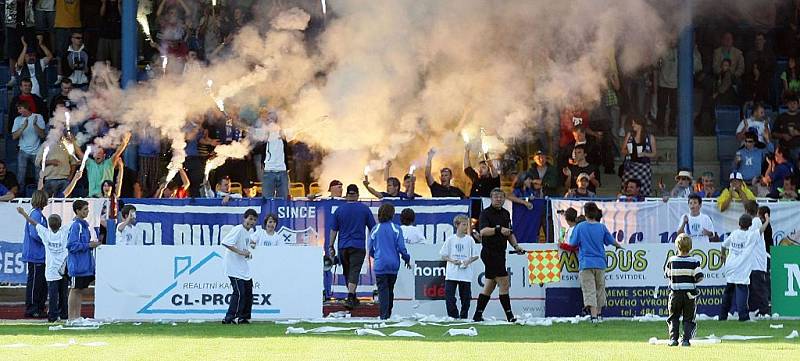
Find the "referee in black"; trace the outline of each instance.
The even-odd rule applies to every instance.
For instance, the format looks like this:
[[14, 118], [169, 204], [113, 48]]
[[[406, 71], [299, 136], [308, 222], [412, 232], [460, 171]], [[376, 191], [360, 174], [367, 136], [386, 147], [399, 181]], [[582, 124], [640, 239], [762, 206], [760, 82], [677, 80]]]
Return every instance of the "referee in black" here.
[[510, 242], [515, 251], [519, 253], [523, 252], [511, 230], [511, 222], [510, 213], [502, 207], [505, 201], [505, 193], [499, 188], [491, 189], [491, 206], [482, 211], [479, 218], [479, 226], [481, 238], [482, 248], [480, 257], [485, 267], [485, 285], [483, 290], [479, 295], [473, 320], [477, 322], [483, 321], [483, 313], [496, 286], [499, 286], [499, 299], [509, 322], [515, 322], [516, 320], [512, 312], [509, 294], [510, 281], [506, 265], [507, 243]]

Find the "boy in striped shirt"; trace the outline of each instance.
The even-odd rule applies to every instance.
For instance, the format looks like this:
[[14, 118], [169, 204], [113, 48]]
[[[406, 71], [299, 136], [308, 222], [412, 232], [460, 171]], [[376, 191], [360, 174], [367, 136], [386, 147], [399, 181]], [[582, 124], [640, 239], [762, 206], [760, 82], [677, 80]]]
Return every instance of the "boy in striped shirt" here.
[[678, 346], [678, 340], [680, 332], [680, 320], [683, 316], [684, 337], [680, 345], [690, 347], [690, 340], [696, 331], [696, 298], [699, 293], [696, 286], [703, 278], [699, 260], [689, 254], [692, 249], [692, 238], [685, 234], [680, 234], [676, 240], [676, 247], [680, 254], [669, 257], [665, 266], [665, 275], [669, 280], [670, 291], [669, 304], [668, 331], [672, 341], [670, 346]]

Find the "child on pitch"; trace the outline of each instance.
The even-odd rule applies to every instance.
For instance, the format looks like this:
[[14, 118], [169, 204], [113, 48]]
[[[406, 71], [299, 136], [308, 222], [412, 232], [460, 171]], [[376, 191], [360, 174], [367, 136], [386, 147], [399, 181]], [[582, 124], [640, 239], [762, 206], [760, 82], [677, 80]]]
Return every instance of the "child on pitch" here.
[[750, 278], [748, 302], [749, 306], [748, 311], [757, 311], [757, 315], [769, 315], [769, 293], [770, 293], [768, 272], [768, 259], [767, 246], [765, 241], [766, 231], [769, 226], [771, 235], [770, 216], [768, 211], [760, 216], [757, 202], [752, 200], [747, 200], [742, 203], [746, 213], [753, 218], [752, 224], [748, 231], [756, 233], [757, 244], [753, 247], [752, 264], [752, 269], [750, 274]]
[[687, 200], [690, 212], [684, 214], [681, 218], [682, 222], [677, 229], [677, 234], [684, 234], [692, 238], [693, 241], [706, 243], [712, 240], [716, 239], [715, 229], [711, 218], [707, 215], [700, 212], [702, 204], [702, 198], [696, 194], [689, 194]]
[[402, 210], [400, 215], [401, 227], [406, 244], [423, 244], [427, 242], [424, 235], [420, 229], [416, 227], [415, 222], [415, 212], [410, 208], [406, 208]]
[[669, 333], [671, 341], [670, 346], [678, 346], [680, 331], [680, 319], [683, 318], [683, 337], [681, 345], [688, 347], [696, 329], [696, 298], [699, 293], [696, 286], [704, 277], [701, 271], [701, 262], [695, 257], [688, 255], [692, 249], [692, 238], [686, 234], [679, 234], [675, 243], [679, 254], [671, 256], [667, 261], [665, 267], [665, 276], [669, 281], [670, 292], [669, 299], [669, 316], [667, 320]]
[[122, 220], [116, 227], [116, 245], [126, 245], [124, 246], [135, 245], [137, 243], [134, 229], [136, 221], [136, 208], [132, 205], [128, 204], [128, 205], [123, 206], [120, 212], [121, 214]]
[[369, 256], [374, 259], [373, 269], [376, 276], [380, 309], [380, 318], [385, 320], [391, 317], [394, 295], [393, 291], [400, 265], [400, 257], [404, 262], [407, 268], [411, 268], [409, 255], [406, 249], [402, 231], [399, 226], [392, 222], [395, 210], [391, 203], [384, 203], [378, 210], [378, 223], [369, 235]]
[[273, 246], [282, 246], [287, 245], [283, 237], [276, 233], [276, 229], [278, 221], [278, 216], [274, 214], [269, 214], [265, 216], [262, 228], [258, 229], [250, 236], [250, 240], [256, 244], [256, 246], [264, 246], [268, 247]]
[[68, 252], [67, 262], [68, 266], [67, 270], [71, 279], [71, 288], [68, 298], [68, 309], [69, 307], [67, 326], [83, 326], [89, 324], [80, 315], [83, 298], [89, 295], [88, 286], [95, 281], [95, 261], [92, 249], [99, 247], [100, 242], [91, 240], [91, 230], [86, 219], [89, 214], [89, 206], [87, 202], [82, 200], [75, 200], [72, 205], [76, 217], [69, 229], [67, 246]]
[[[471, 283], [473, 276], [471, 264], [479, 259], [479, 252], [476, 248], [472, 237], [468, 234], [470, 227], [470, 219], [465, 215], [458, 215], [454, 219], [455, 234], [447, 238], [439, 253], [443, 260], [447, 262], [445, 273], [445, 298], [448, 317], [467, 319], [471, 298]], [[456, 305], [456, 292], [458, 288], [461, 305], [461, 312]]]
[[242, 224], [234, 227], [225, 236], [221, 243], [227, 250], [225, 258], [225, 271], [231, 282], [232, 292], [228, 310], [222, 324], [248, 324], [251, 317], [252, 303], [252, 291], [253, 285], [248, 262], [253, 256], [248, 248], [255, 248], [256, 244], [250, 238], [253, 233], [258, 216], [257, 212], [252, 209], [247, 209], [244, 214]]
[[584, 304], [584, 308], [588, 307], [590, 311], [592, 324], [602, 322], [601, 314], [602, 308], [606, 305], [607, 297], [605, 286], [605, 271], [607, 267], [607, 261], [604, 247], [611, 244], [617, 248], [622, 248], [621, 244], [615, 240], [604, 224], [600, 223], [602, 212], [594, 202], [589, 202], [584, 205], [584, 211], [587, 221], [576, 225], [569, 240], [570, 245], [578, 248], [578, 255], [580, 271], [579, 276]]
[[749, 230], [753, 222], [752, 216], [744, 213], [739, 220], [739, 229], [732, 231], [722, 244], [722, 260], [724, 264], [724, 272], [727, 284], [724, 290], [719, 320], [727, 320], [734, 297], [736, 301], [738, 316], [740, 321], [749, 321], [748, 303], [750, 276], [753, 260], [754, 249], [760, 240], [760, 234]]
[[66, 275], [67, 241], [68, 228], [61, 228], [61, 218], [58, 214], [53, 214], [48, 217], [48, 223], [49, 229], [43, 226], [26, 213], [23, 208], [19, 207], [17, 209], [30, 225], [34, 226], [45, 247], [45, 278], [47, 282], [48, 298], [48, 322], [55, 322], [60, 318], [65, 321], [68, 317], [67, 303], [69, 279]]

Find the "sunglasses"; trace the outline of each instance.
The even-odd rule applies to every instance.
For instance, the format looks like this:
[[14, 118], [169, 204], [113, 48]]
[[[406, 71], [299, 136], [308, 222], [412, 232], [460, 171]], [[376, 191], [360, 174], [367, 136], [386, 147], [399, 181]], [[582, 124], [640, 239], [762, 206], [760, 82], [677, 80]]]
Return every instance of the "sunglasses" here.
[[71, 38], [81, 40], [84, 38], [81, 36], [74, 36]]
[[745, 140], [745, 143], [755, 143], [755, 141], [753, 140]]

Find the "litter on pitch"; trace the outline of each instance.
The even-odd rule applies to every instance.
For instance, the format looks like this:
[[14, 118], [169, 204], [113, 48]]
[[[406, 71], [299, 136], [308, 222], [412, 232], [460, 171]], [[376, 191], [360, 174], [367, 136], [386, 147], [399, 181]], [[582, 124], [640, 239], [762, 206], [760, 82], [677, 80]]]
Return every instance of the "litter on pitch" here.
[[770, 324], [769, 328], [770, 327], [772, 329], [781, 329], [785, 326], [782, 324]]
[[464, 336], [473, 337], [478, 336], [478, 332], [474, 327], [470, 327], [466, 329], [449, 329], [446, 333], [445, 331], [444, 335], [455, 336]]
[[[708, 345], [719, 344], [722, 342], [718, 337], [713, 339], [695, 339], [691, 340], [691, 345]], [[668, 339], [658, 339], [655, 337], [653, 337], [648, 340], [648, 344], [655, 345], [669, 345], [672, 341]]]
[[319, 334], [337, 332], [348, 331], [352, 331], [358, 329], [355, 327], [342, 327], [326, 326], [316, 328], [307, 330], [301, 327], [288, 327], [285, 333], [288, 334], [309, 334], [307, 333], [315, 334]]
[[398, 330], [389, 335], [391, 337], [419, 337], [424, 338], [425, 336], [415, 332], [404, 330]]
[[774, 336], [758, 336], [736, 335], [725, 335], [718, 337], [713, 334], [710, 335], [705, 338], [708, 339], [730, 340], [737, 341], [744, 341], [762, 339], [768, 339]]
[[793, 330], [789, 335], [785, 337], [787, 339], [791, 339], [800, 337], [800, 335], [797, 330]]
[[361, 328], [363, 329], [359, 329], [355, 330], [355, 334], [359, 336], [374, 336], [387, 337], [385, 336], [387, 335], [382, 332], [375, 329]]

